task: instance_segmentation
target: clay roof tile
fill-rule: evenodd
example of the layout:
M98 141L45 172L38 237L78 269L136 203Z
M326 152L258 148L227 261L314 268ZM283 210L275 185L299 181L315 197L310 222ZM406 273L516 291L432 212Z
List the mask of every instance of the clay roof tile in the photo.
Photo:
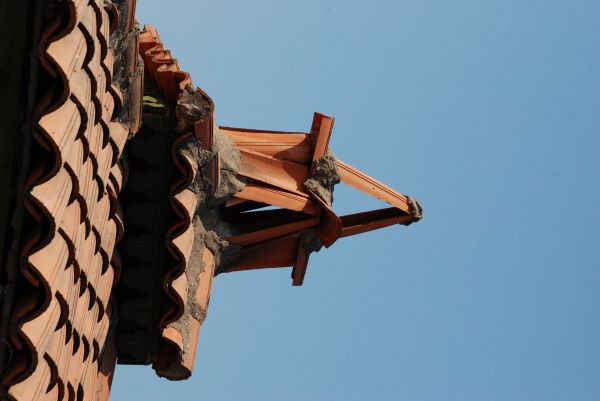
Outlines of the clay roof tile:
M112 81L113 51L109 46L109 18L102 0L68 0L65 12L43 22L39 53L45 73L56 79L48 83L50 91L61 96L40 97L35 107L41 114L35 122L37 133L34 138L45 155L32 160L28 193L24 200L28 216L36 221L25 234L22 252L25 263L18 272L27 280L21 290L30 301L16 304L13 313L15 328L11 340L19 351L6 368L2 381L10 396L17 400L50 399L68 399L93 400L99 392L106 400L115 357L100 360L100 349L111 348L107 340L110 323L109 300L116 275L111 266L114 247L123 228L118 213L118 193L122 185L123 173L120 158L131 129L114 121L126 94ZM132 28L134 1L128 1L128 26ZM96 386L97 381L104 386L99 390ZM133 51L138 47L133 40ZM54 162L49 169L47 161ZM24 355L34 355L31 360Z

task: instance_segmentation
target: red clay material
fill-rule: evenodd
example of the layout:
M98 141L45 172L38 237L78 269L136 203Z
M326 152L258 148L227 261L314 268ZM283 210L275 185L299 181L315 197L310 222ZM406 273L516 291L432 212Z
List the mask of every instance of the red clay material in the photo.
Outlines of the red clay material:
M116 356L109 332L111 316L110 297L117 273L112 262L114 248L122 231L118 209L118 197L122 181L121 155L125 141L137 129L135 100L126 113L133 119L130 126L116 121L122 110L123 92L113 81L113 50L109 44L109 15L103 1L70 1L66 2L65 15L58 13L43 23L38 52L44 73L54 78L48 88L61 96L36 99L33 138L41 152L33 161L23 201L31 227L25 231L19 270L24 286L20 291L25 297L14 305L10 340L14 345L13 357L3 371L2 384L9 398L20 401L43 399L48 400L107 400ZM122 15L129 25L133 24L134 1L128 4L130 12ZM134 61L124 73L133 75L136 65ZM137 45L132 32L133 55Z
M408 225L421 218L421 209L416 201L395 191L355 168L339 160L335 161L335 166L327 167L337 170L324 173L331 175L330 181L334 182L336 173L343 183L390 204L391 208L377 210L339 217L329 205L324 194L308 187L307 180L312 177L313 169L329 154L328 146L335 119L316 112L309 133L289 133L232 128L222 128L223 132L233 140L241 155L242 163L239 174L250 180L244 189L238 192L227 206L241 211L255 209L263 205L273 206L317 217L300 223L275 222L273 213L256 211L255 215L261 215L266 228L247 231L229 238L230 242L241 245L243 249L241 256L227 272L275 267L293 266L293 285L301 285L304 279L310 251L305 248L301 239L304 233L315 235L325 247L331 246L337 239L370 231L396 224ZM323 181L321 190L327 191L327 183ZM317 175L316 179L318 184L323 178Z

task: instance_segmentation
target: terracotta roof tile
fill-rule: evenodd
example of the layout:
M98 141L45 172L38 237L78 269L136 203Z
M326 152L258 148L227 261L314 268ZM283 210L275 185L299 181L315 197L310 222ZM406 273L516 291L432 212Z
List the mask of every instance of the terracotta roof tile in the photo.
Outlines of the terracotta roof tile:
M174 103L179 96L180 92L192 83L189 73L180 70L177 60L172 57L171 52L165 49L155 28L151 26L146 25L140 35L140 53L144 61L147 70L158 85L169 101Z
M9 396L16 400L48 399L93 400L107 398L116 356L108 350L101 359L102 350L115 349L107 340L110 326L110 299L118 261L114 254L114 248L123 230L118 203L118 195L123 184L123 169L120 157L131 128L115 121L117 113L123 103L123 91L112 81L113 51L109 46L109 17L103 0L81 1L70 0L67 14L58 13L45 25L40 44L40 59L45 72L56 79L49 84L49 90L59 94L50 104L47 97L39 99L36 142L46 154L33 160L25 206L33 223L28 225L22 252L24 262L20 269L24 284L21 291L28 301L15 303L12 337L16 352L2 379ZM123 2L129 10L127 26L132 27L134 2ZM48 169L47 161L55 162ZM134 51L138 48L133 40Z
M51 43L46 52L46 56L55 63L55 68L65 80L67 90L70 90L73 85L70 82L71 77L77 72L81 70L87 50L87 44L83 32L79 29L75 28L62 38Z
M185 351L191 345L185 343L190 340L194 349L197 335L184 336L174 323L183 317L187 300L188 285L185 271L188 264L194 242L194 229L192 223L192 217L196 209L197 199L194 193L187 188L197 173L196 164L177 151L178 143L185 140L185 133L177 139L173 149L173 161L176 167L176 177L171 190L171 206L178 220L171 225L167 235L167 248L172 257L172 261L168 263L165 271L163 287L168 304L165 308L159 324L162 340L157 361L153 364L158 374L172 378L184 378L191 374L191 366L185 357ZM192 83L188 73L179 70L179 65L164 48L154 27L146 26L140 35L140 53L145 64L146 70L152 77L167 100L174 104L183 90Z
M188 282L186 271L189 265L195 238L194 228L192 221L198 202L197 196L189 187L197 173L197 163L179 150L181 144L193 137L194 133L178 133L172 148L172 164L174 168L174 175L170 187L170 202L174 219L167 229L167 249L170 256L164 267L163 286L165 303L159 321L159 331L162 337L154 367L158 374L173 379L182 379L188 377L191 373L200 324L198 320L190 315L192 308L186 308L192 290L195 286ZM170 51L165 49L154 27L146 26L140 34L140 52L148 74L152 77L158 88L168 102L173 106L184 90L191 85L191 79L188 73L180 70L177 61L173 59ZM205 269L209 278L202 278L209 284L203 283L200 290L196 290L200 299L207 298L214 269L214 258L207 258L206 262L212 264ZM212 113L207 123L212 132ZM212 112L212 102L206 97L210 103ZM181 331L184 326L185 333Z
M52 140L50 143L55 147L55 151L58 156L63 156L62 150L68 147L72 146L77 135L81 124L81 116L74 102L67 98L65 103L59 108L54 111L43 116L39 122L39 126Z
M276 158L295 162L305 164L311 160L313 153L312 145L309 136L305 133L299 133L275 131L268 131L248 130L235 128L219 127L219 129L236 143L236 146L252 151Z
M50 216L57 216L59 220L62 217L71 193L72 185L73 185L69 175L66 170L62 169L59 172L48 180L35 186L31 190L32 197L39 206L43 208L45 213ZM56 220L53 219L53 223L50 223L54 226Z
M114 155L120 155L122 152L128 137L129 132L129 128L120 123L116 122L109 122L108 126L111 133L109 141L113 144L114 148ZM117 164L113 159L113 166ZM118 169L122 169L122 167L115 167ZM123 174L119 173L115 172L115 174Z

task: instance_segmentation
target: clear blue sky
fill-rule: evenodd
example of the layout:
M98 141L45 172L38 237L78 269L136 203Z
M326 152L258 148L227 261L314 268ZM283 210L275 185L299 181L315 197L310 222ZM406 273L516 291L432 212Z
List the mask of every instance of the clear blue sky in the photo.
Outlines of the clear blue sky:
M337 117L331 147L337 156L422 202L427 218L408 228L397 226L340 242L312 256L304 287L292 288L288 268L218 276L214 283L208 318L202 329L194 376L186 382L171 382L157 378L150 367L118 366L112 394L113 400L306 401L600 401L600 2L593 0L464 0L332 1L322 0L220 1L146 0L137 2L140 22L154 24L184 70L215 100L218 122L223 125L282 130L308 130L315 110ZM380 206L351 191L338 189L335 208L343 213Z

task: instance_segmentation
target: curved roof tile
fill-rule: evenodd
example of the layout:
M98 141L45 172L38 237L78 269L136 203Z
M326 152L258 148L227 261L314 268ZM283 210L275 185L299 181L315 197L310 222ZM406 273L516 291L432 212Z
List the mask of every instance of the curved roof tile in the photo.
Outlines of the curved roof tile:
M112 84L113 51L107 43L111 21L103 0L82 1L68 0L66 11L57 13L52 20L44 23L38 47L43 74L53 77L45 89L54 96L39 96L35 109L38 113L33 134L37 154L32 161L23 202L27 212L19 273L22 278L19 292L24 298L15 303L12 315L11 341L15 351L1 380L12 400L50 400L73 399L87 400L106 399L115 358L111 353L112 343L107 341L111 319L110 296L117 272L113 255L115 245L123 229L118 212L118 193L122 184L121 152L131 129L115 120L122 102L120 89ZM134 1L129 1L130 14L122 16L129 19L127 26L132 27Z

